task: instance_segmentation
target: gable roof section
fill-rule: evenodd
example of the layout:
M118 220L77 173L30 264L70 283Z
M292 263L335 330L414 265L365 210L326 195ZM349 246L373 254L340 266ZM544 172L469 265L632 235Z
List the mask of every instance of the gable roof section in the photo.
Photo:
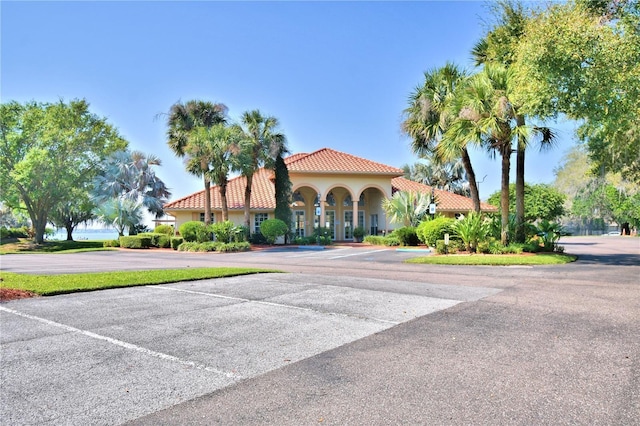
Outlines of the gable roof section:
M436 189L434 191L437 203L437 211L456 212L463 212L473 210L473 202L470 198L447 191ZM421 183L409 180L403 177L398 177L391 180L393 190L402 191L407 191L427 193L431 193L432 187ZM486 212L496 212L499 210L496 207L487 203L481 202L481 211Z
M327 148L323 148L310 154L296 154L286 158L285 161L290 173L302 172L307 173L330 174L369 174L399 176L403 174L403 170L349 154Z

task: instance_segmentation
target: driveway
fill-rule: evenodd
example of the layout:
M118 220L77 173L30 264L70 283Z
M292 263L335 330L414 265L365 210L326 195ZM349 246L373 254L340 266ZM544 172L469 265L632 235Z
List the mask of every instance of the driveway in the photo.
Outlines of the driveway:
M192 424L636 424L640 415L640 259L639 240L624 237L568 238L562 244L583 259L571 265L536 267L454 267L401 264L405 254L389 250L347 249L329 254L284 251L222 255L183 255L155 252L135 253L139 263L168 268L172 254L175 264L265 266L294 272L160 286L126 289L15 301L0 305L2 357L2 419L9 424ZM104 265L134 266L135 261L121 252L47 256L60 273L64 264L82 266L104 255ZM20 270L32 258L35 269L47 267L36 255L1 257L3 270Z

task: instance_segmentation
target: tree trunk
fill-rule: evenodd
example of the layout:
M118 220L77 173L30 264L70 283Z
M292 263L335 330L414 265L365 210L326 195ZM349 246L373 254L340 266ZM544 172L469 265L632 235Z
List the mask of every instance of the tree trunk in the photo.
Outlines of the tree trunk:
M500 203L501 207L501 243L506 246L508 242L509 212L509 183L510 163L511 147L510 142L501 148L502 154L502 165L501 188L501 199Z
M250 211L251 189L252 185L253 173L246 176L246 185L245 192L244 209L244 225L250 230Z
M35 220L35 222L32 218L32 222L35 233L34 237L36 244L43 244L44 242L44 236L46 228L46 220Z
M223 222L228 220L228 210L226 193L227 191L227 182L220 184L219 188L222 206L222 220Z
M480 200L478 187L477 185L475 173L471 163L471 160L468 152L466 148L462 148L462 152L461 156L464 168L469 182L469 186L471 198L473 202L474 210L478 213L480 213Z
M516 180L515 184L516 200L516 220L515 239L517 243L525 243L525 210L524 203L525 181L525 157L526 141L523 135L519 135L518 139L516 155ZM525 118L521 115L517 115L517 124L520 128L525 125Z
M67 241L73 241L72 234L74 228L73 227L71 223L68 223L64 225L67 232Z
M211 194L210 190L211 186L210 180L205 174L204 181L205 192L204 195L204 200L205 204L204 209L204 221L205 225L209 225L211 216Z

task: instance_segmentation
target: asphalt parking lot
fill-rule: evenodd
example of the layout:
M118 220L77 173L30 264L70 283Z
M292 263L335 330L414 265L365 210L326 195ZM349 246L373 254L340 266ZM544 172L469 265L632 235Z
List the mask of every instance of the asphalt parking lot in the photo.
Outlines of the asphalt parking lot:
M3 385L0 416L6 424L118 424L166 408L371 335L412 319L495 293L500 290L471 288L463 294L456 288L451 293L462 300L443 297L443 286L436 288L441 297L357 288L356 281L349 287L333 285L334 279L300 274L267 274L140 288L120 289L18 301L0 305ZM380 286L392 287L395 283L378 282ZM426 286L417 292L434 291Z
M1 380L0 418L7 424L394 424L640 424L640 240L621 237L569 239L564 243L567 251L581 255L578 262L568 265L530 268L452 267L401 264L407 253L351 249L319 253L281 251L218 256L152 252L82 253L75 255L35 255L1 256L2 270L34 272L112 268L179 267L229 265L279 268L290 273L104 291L15 301L0 305Z

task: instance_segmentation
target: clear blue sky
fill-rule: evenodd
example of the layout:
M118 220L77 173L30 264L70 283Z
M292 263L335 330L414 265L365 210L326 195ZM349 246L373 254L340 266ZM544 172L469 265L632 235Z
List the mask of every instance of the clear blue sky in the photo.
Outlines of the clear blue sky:
M158 155L164 163L157 173L171 189L175 199L203 189L201 180L186 173L181 160L174 157L166 145L164 113L178 100L203 99L227 104L231 119L237 119L244 110L256 109L279 118L292 152L308 152L329 147L397 167L417 161L399 127L410 92L422 82L423 71L452 61L471 70L470 49L484 33L490 16L485 2L442 1L400 2L118 2L15 2L1 1L1 101L51 101L84 98L90 102L93 112L105 117L118 128L133 149ZM541 155L533 148L528 155L526 181L550 183L554 178L553 169L573 142L571 126L547 123L560 131L557 148ZM499 188L500 162L479 151L471 153L483 200Z

